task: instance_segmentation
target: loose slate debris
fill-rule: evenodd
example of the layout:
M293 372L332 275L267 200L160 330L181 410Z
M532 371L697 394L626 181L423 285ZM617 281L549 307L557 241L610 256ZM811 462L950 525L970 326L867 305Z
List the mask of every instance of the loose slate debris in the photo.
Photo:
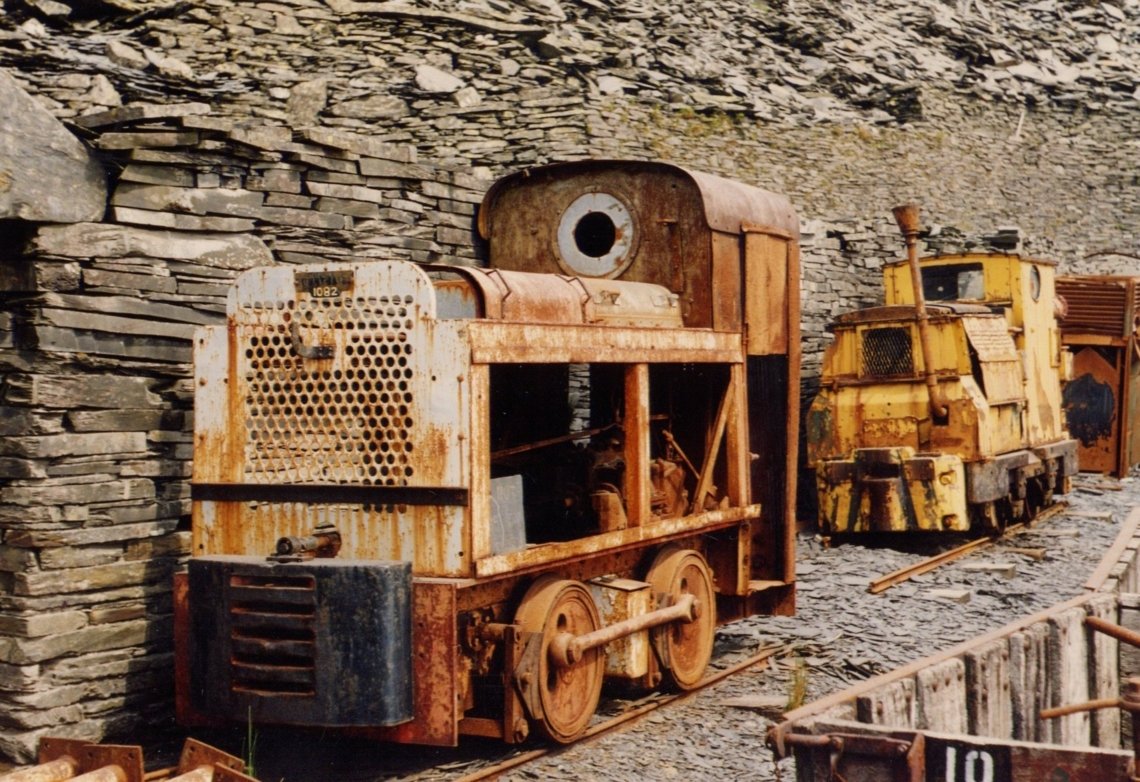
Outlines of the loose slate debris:
M827 550L809 536L799 536L797 616L793 617L757 617L726 625L717 635L739 658L771 644L780 649L772 666L726 680L710 692L669 710L669 718L654 725L636 727L560 754L557 761L542 761L510 779L568 777L571 768L577 778L613 778L606 769L635 769L639 761L659 770L658 757L672 765L671 778L745 778L765 781L796 778L792 761L781 761L779 777L763 736L772 719L747 707L752 703L787 699L795 686L793 674L798 664L805 667L808 702L874 675L947 648L1081 593L1084 583L1114 539L1119 525L1089 516L1109 512L1122 519L1140 499L1135 483L1122 482L1123 491L1096 497L1069 495L1071 509L1016 537L1022 547L1048 546L1049 556L1020 563L1015 578L965 572L953 565L926 574L921 587L905 584L875 596L845 581L857 575L863 584L874 574L915 562L931 552L841 544ZM927 598L932 589L971 593L967 604ZM679 756L672 750L679 745L706 748L700 760ZM947 703L947 717L965 720L966 704ZM984 552L964 561L984 560ZM735 658L720 659L727 666Z
M154 6L147 3L103 3L104 14L52 13L58 3L28 3L28 11L0 16L0 65L21 71L59 115L87 127L119 103L182 95L209 102L216 114L291 120L299 126L324 121L366 132L385 119L390 137L432 149L432 157L511 163L510 144L538 131L571 140L588 122L587 107L599 97L616 95L664 107L714 116L725 113L797 126L822 122L909 123L926 117L925 90L931 87L979 99L1030 107L1052 103L1067 111L1132 111L1137 107L1140 60L1134 12L1106 2L1075 9L1058 0L1030 3L1006 0L949 4L942 0L879 3L771 2L599 3L593 0L473 0L457 5L447 0L400 3L338 0L252 4L222 0ZM466 127L470 139L436 131ZM144 11L125 15L114 11L136 5Z

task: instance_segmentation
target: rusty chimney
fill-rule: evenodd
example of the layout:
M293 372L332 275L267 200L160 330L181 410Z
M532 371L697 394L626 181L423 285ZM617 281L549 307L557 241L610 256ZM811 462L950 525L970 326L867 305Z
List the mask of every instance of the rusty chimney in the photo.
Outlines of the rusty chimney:
M948 405L939 387L933 363L933 351L917 250L917 238L919 230L919 207L915 204L905 204L896 207L892 210L898 226L906 242L908 263L910 270L915 303L915 310L924 367L924 377L927 388L932 418L943 419L948 415Z

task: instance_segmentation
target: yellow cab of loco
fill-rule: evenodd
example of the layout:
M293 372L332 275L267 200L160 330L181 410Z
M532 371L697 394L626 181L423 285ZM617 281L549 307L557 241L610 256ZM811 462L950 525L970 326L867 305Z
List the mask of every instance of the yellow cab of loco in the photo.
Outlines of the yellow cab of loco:
M906 260L884 265L885 305L847 313L833 323L834 340L824 355L820 392L809 412L807 424L808 458L816 473L821 531L830 534L876 531L998 529L1009 521L1026 518L1066 489L1068 476L1076 471L1075 443L1065 432L1061 406L1062 355L1054 305L1054 263L1002 254L968 254L924 258L920 261L928 318L933 384L947 414L935 416L920 339L915 297Z

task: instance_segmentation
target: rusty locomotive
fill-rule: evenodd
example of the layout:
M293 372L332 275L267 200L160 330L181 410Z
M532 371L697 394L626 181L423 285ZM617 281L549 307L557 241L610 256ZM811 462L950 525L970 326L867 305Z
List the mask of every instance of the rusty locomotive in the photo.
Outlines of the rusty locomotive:
M247 722L344 727L385 741L453 746L463 734L520 742L533 732L566 743L586 729L604 683L631 689L694 688L705 672L717 623L748 615L794 611L794 503L799 415L798 220L787 199L755 188L663 163L584 161L536 168L503 178L488 191L477 217L490 259L487 267L423 266L401 260L254 269L240 277L230 295L227 325L203 328L196 336L192 559L175 583L177 705L183 723Z
M1027 520L1065 491L1077 467L1077 444L1065 430L1060 383L1069 374L1056 317L1053 262L991 252L917 258L918 208L910 205L896 209L896 217L907 241L908 259L883 265L887 304L841 315L832 326L835 338L824 355L820 391L806 416L807 461L815 471L821 531L827 534L921 531L998 532L1012 522Z

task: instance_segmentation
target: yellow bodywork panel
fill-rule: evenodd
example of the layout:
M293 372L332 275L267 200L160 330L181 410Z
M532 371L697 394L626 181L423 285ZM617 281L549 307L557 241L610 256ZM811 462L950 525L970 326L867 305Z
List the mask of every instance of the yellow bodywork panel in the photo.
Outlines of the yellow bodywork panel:
M869 532L932 531L966 531L969 527L966 499L964 465L959 457L949 454L918 454L910 447L859 449L851 459L823 461L817 467L817 484L821 530L826 534Z
M940 300L978 303L1002 312L1011 330L1023 385L1025 446L1033 447L1067 437L1063 419L1060 380L1065 369L1055 310L1055 262L1017 255L972 253L922 258L920 262L928 304L937 304ZM906 261L897 261L884 265L885 300L887 305L914 305L914 293ZM996 401L987 381L991 404Z
M928 393L922 377L921 351L914 349L910 365L897 359L868 361L868 335L879 332L905 334L916 349L919 337L913 321L888 321L836 326L835 340L824 355L823 389L813 402L807 421L808 463L850 456L856 449L904 446L920 451L950 450L968 462L1022 447L1022 378L1019 364L1007 362L1007 355L1017 357L1002 318L990 315L968 319L975 322L974 332L990 329L990 342L1000 344L1004 337L1004 351L992 349L985 355L996 360L979 361L987 383L1000 388L1001 402L995 405L988 400L972 373L964 318L931 317L933 352L939 388L951 411L945 422L932 421ZM900 370L884 377L882 368Z

